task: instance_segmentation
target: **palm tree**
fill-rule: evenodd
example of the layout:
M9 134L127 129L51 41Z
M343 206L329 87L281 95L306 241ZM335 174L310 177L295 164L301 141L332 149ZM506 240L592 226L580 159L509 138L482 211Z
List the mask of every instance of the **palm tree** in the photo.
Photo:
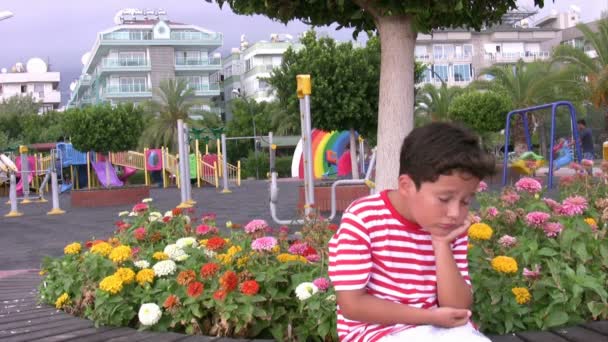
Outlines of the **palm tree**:
M445 121L449 120L449 113L448 108L453 99L465 91L464 89L459 87L448 87L446 83L442 82L441 86L438 88L432 84L425 84L418 92L416 96L416 102L415 115L418 120L422 123L430 121Z
M177 120L181 119L185 122L191 124L192 120L189 117L189 111L196 102L192 100L195 95L194 90L188 87L187 83L183 80L177 80L169 79L161 81L159 88L157 91L161 101L154 100L149 102L144 106L148 107L148 112L154 115L150 120L148 127L143 132L140 144L148 147L157 147L164 146L169 147L172 151L177 151Z
M473 82L472 87L500 92L509 98L512 110L525 108L559 100L568 100L575 101L580 99L580 90L574 86L573 75L571 71L556 68L547 62L539 62L525 63L521 59L514 65L495 65L481 71L480 76L489 75L493 77L491 81L480 80ZM513 140L515 144L525 144L525 135L521 116L517 116L514 123ZM544 120L542 116L533 114L529 116L532 122L539 125L541 132L541 146L545 147Z
M585 91L588 98L596 108L603 108L605 115L605 130L608 135L608 101L608 19L603 19L597 25L597 32L594 32L588 25L582 24L576 26L583 33L585 45L591 46L595 51L595 56L587 53L583 50L566 44L556 47L553 53L553 59L557 62L563 62L570 68L576 70L581 77L577 78L579 87Z

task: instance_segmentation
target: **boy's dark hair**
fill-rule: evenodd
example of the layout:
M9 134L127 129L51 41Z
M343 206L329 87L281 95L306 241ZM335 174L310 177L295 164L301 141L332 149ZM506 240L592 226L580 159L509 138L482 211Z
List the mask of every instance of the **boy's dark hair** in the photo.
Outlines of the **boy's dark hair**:
M493 155L488 153L480 146L479 137L467 128L449 123L433 123L414 129L403 141L400 158L400 175L405 174L410 175L418 190L423 182L434 182L442 175L449 175L456 171L467 173L481 180L495 173L495 161Z
M579 119L577 122L577 123L582 125L586 127L587 125L585 119Z

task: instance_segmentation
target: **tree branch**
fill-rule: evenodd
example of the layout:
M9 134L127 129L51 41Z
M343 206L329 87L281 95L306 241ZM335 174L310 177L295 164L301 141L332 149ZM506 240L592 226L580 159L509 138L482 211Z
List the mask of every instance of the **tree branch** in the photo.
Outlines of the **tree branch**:
M372 17L376 23L380 15L378 11L372 4L376 1L370 0L353 0L353 2L363 9L365 11L369 13Z

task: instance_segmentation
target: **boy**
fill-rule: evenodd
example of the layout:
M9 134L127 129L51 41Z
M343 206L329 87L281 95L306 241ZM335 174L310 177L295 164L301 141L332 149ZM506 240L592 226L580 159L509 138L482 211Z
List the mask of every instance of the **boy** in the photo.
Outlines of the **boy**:
M467 253L468 210L481 180L495 171L494 159L483 151L476 135L465 129L446 123L435 123L414 129L404 140L401 151L398 188L357 200L344 212L339 229L329 244L329 275L337 293L338 313L338 334L341 341L490 341L469 324L472 294L468 272Z

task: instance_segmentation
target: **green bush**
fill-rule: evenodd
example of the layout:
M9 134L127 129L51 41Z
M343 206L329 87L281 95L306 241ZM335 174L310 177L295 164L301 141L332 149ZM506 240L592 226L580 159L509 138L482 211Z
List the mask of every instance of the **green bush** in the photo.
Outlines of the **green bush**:
M451 104L449 108L450 117L453 121L462 122L478 132L497 132L504 128L506 120L506 116L510 109L510 103L506 96L491 91L485 92L469 92L456 97Z
M246 159L242 161L242 171L241 178L256 177L256 165L258 171L259 179L265 179L270 168L269 154L265 152L258 151L256 159L255 151L250 151Z
M275 167L277 174L278 172L278 177L287 177L287 178L291 177L291 173L292 157L290 156L284 156L282 157L277 157L275 160Z

